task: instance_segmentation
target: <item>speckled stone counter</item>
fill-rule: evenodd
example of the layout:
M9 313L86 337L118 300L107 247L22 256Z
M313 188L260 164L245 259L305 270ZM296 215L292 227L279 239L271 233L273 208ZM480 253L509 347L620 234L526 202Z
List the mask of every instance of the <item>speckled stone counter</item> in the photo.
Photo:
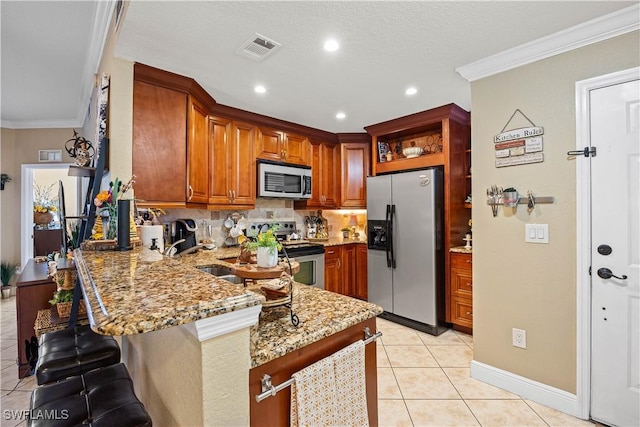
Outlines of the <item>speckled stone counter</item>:
M342 237L332 237L334 238L329 238L329 240L328 241L318 242L324 244L324 246L333 246L351 244L367 244L366 240L362 240L345 239Z
M251 348L252 368L258 366L346 329L360 322L378 315L383 311L381 307L370 303L313 287L299 284L294 284L297 292L294 292L293 309L301 321L297 327L293 326L291 322L288 309L284 307L263 309L258 325L251 328Z
M453 247L448 251L458 253L472 254L472 248L468 249L464 247L466 246L456 246L458 247Z
M74 251L74 257L83 287L84 297L90 308L88 315L92 329L99 333L111 335L131 335L163 329L262 304L265 298L185 264L182 258L161 257L156 253L154 258L150 257L150 250L136 249L131 251Z

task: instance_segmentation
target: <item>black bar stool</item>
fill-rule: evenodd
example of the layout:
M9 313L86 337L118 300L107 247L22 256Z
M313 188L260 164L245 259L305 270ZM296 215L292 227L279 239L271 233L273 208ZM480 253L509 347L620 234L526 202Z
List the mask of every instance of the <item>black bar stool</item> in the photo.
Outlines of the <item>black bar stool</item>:
M38 361L36 367L36 377L38 385L46 384L62 380L68 377L82 374L95 369L119 363L121 355L119 346L112 336L100 335L92 331L87 324L45 334L40 337Z
M139 427L152 426L152 421L144 406L137 398L134 392L132 381L124 364L120 363L99 369L55 383L42 386L33 390L30 405L30 416L26 425L33 427L53 426L60 427L86 425L97 427L117 426L122 427Z

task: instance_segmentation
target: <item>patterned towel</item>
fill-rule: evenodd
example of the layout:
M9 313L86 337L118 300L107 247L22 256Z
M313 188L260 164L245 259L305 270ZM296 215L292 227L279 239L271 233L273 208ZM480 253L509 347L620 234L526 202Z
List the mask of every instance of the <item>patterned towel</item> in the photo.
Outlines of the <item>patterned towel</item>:
M368 426L365 373L365 354L363 341L359 341L311 365L292 375L294 381L291 392L291 406L290 421L292 427L323 426Z

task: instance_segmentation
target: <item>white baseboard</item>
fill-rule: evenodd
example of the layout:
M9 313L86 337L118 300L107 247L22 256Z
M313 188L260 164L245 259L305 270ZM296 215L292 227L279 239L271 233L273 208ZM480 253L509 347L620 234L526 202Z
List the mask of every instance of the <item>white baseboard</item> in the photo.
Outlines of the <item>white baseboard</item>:
M471 377L518 395L525 399L531 400L575 417L579 417L578 414L577 395L573 394L544 384L480 362L471 361Z

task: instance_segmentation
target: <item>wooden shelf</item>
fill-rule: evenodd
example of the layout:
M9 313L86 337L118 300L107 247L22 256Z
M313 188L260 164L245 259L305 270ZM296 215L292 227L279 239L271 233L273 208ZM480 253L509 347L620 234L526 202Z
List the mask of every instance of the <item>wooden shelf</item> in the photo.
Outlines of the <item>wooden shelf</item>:
M472 203L466 203L465 202L464 207L468 209L472 209Z
M89 177L95 176L96 168L88 167L84 167L72 165L69 166L68 176Z
M376 173L385 173L408 170L412 169L416 169L434 166L439 166L444 164L444 153L436 153L432 154L427 154L412 158L395 159L395 160L377 163L376 168Z

